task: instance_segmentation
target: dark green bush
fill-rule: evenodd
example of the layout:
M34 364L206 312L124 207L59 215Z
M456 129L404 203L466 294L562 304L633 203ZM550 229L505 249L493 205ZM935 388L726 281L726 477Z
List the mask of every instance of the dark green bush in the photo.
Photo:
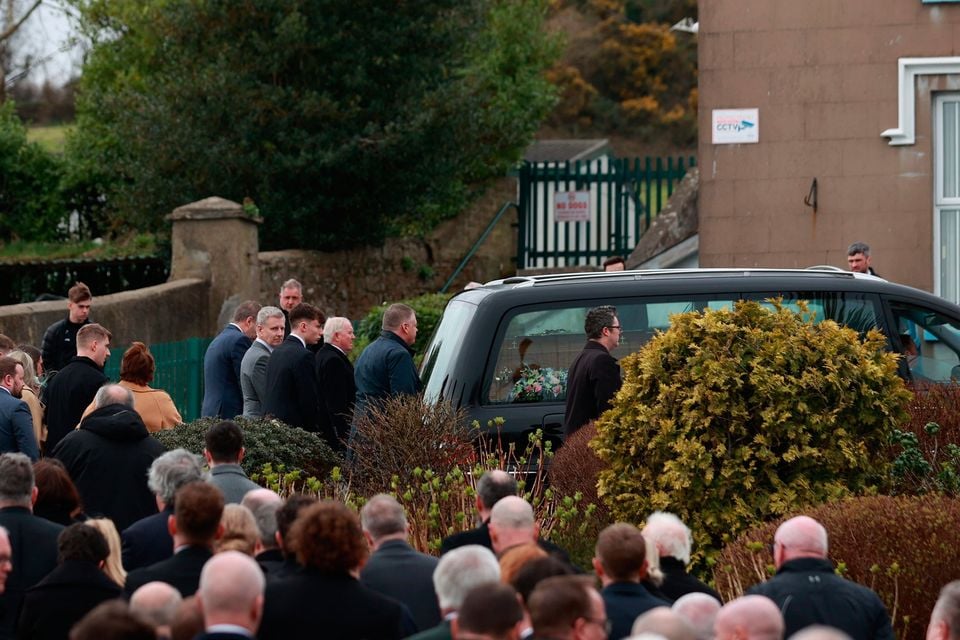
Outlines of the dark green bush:
M276 420L243 418L238 416L235 421L241 428L244 435L246 454L241 464L247 474L261 473L264 464L270 464L275 468L282 466L288 470L301 469L308 475L320 478L327 476L332 468L340 462L336 455L319 435L286 425ZM203 418L154 434L168 449L181 447L201 455L204 448L204 435L210 427L221 421L216 418Z
M709 561L721 547L747 528L803 507L851 495L870 493L890 482L887 449L892 431L903 419L910 394L897 374L897 355L886 352L884 335L872 330L862 342L856 332L828 320L818 324L778 305L772 312L755 302L739 302L733 310L710 310L673 315L671 329L656 336L638 353L621 360L625 380L612 409L601 416L593 446L608 467L600 472L599 492L617 520L634 521L657 509L674 512L692 528L699 562Z
M413 347L415 354L415 360L418 364L422 358L426 345L441 317L445 306L452 294L424 294L414 298L396 301L409 305L415 311L418 323L418 335ZM367 345L380 336L383 314L390 303L373 307L358 323L355 330L356 340L351 356L356 359Z
M912 387L914 396L908 408L909 419L894 432L891 449L893 480L893 491L897 494L922 494L930 492L943 493L955 496L960 495L960 384L942 384L916 383Z
M849 499L820 506L803 512L822 523L829 533L829 556L843 576L876 590L890 612L896 637L902 640L923 639L929 613L941 587L956 577L956 567L960 565L960 540L956 525L960 518L960 500L939 496L905 497L874 496ZM723 549L714 568L716 587L726 602L740 595L744 590L772 575L774 570L773 559L768 547L784 518L749 530Z

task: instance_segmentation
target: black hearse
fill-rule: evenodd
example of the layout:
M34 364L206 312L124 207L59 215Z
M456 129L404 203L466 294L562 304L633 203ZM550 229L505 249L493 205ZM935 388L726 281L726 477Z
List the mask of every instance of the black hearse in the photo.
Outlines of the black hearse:
M670 314L708 308L728 307L742 298L764 302L776 297L793 306L802 299L817 320L832 319L863 332L875 326L887 335L889 350L901 353L901 374L905 379L944 382L960 379L960 307L928 293L863 274L822 270L703 269L569 274L506 278L456 295L448 304L425 353L420 372L427 400L445 399L463 408L484 427L494 417L504 418L503 434L510 439L524 439L529 432L541 428L549 439L561 440L567 368L585 342L583 327L586 310L602 304L616 305L622 330L622 342L613 354L619 358L636 351L658 331L668 328Z

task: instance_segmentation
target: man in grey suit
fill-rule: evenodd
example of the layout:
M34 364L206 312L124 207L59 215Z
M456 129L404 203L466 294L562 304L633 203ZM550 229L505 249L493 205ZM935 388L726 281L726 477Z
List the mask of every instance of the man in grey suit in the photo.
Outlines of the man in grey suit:
M427 629L438 625L441 620L440 611L433 585L433 575L438 563L438 558L415 551L407 542L408 526L403 507L391 495L379 494L369 500L361 510L360 517L364 534L373 552L360 574L360 580L365 586L399 601L408 607L419 629Z
M248 478L240 465L245 453L243 435L239 426L233 421L225 420L211 427L205 435L204 457L211 468L209 482L220 489L227 504L239 504L247 492L261 488Z
M243 398L243 417L262 417L261 405L266 394L266 374L268 360L274 348L284 341L285 317L282 310L273 306L267 306L260 309L256 319L256 338L241 360L240 379Z

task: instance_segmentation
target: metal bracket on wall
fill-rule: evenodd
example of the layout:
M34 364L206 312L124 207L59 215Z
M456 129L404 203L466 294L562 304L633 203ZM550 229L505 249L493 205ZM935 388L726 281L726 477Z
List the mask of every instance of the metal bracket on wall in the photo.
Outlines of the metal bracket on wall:
M812 207L814 215L816 214L818 209L818 185L817 178L813 178L808 194L804 199L804 205Z

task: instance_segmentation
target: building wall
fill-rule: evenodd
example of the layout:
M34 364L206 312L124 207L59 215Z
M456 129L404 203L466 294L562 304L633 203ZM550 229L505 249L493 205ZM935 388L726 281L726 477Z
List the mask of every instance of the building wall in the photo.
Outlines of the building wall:
M846 246L853 241L866 241L872 248L873 266L886 278L928 290L933 290L933 223L932 93L945 89L960 89L960 77L928 75L917 80L916 143L908 146L890 146L880 132L898 126L898 58L960 55L960 4L924 4L919 0L703 0L699 4L699 66L700 266L804 267L819 264L846 265ZM759 144L712 145L711 118L712 109L759 107ZM803 203L814 178L818 181L818 213Z

